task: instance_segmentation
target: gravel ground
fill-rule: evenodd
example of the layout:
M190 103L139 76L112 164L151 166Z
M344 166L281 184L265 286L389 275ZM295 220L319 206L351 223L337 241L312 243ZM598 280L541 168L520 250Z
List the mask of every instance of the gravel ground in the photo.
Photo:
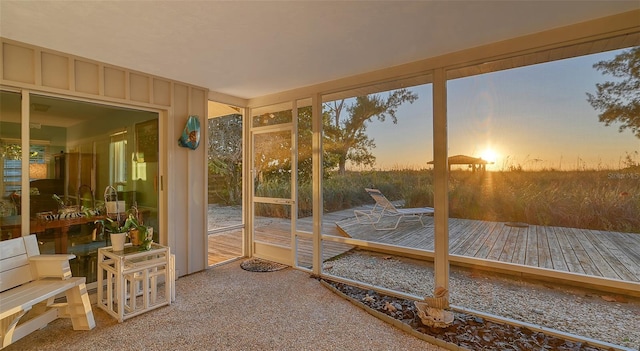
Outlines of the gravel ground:
M379 293L373 290L360 288L341 283L326 282L332 287L358 304L361 304L374 311L379 315L386 316L402 323L416 333L432 337L463 348L469 350L496 351L513 351L546 350L571 351L610 351L610 348L602 348L586 343L573 341L536 331L529 328L491 321L475 315L454 311L454 320L450 325L443 327L436 327L426 326L421 320L413 300L400 298Z
M640 299L632 298L530 282L518 281L508 278L477 272L452 269L450 275L450 300L452 304L475 310L530 323L634 349L640 349ZM431 296L433 291L433 273L432 264L410 259L355 251L323 264L325 271L333 275L419 296Z
M235 261L212 269L182 277L176 281L176 302L119 323L93 304L93 310L97 326L92 331L73 331L70 319L58 319L2 350L5 351L55 351L116 350L120 351L165 350L268 351L383 350L387 351L424 350L442 351L442 349L410 335L370 315L328 289L315 279L311 279L307 273L289 268L280 271L264 273L249 272L240 268L241 261Z

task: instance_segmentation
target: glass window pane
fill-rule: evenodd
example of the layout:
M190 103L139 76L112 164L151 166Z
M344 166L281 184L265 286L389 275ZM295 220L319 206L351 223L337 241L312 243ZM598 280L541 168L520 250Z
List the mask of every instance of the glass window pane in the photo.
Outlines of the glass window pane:
M450 185L450 226L466 230L450 230L451 253L466 256L622 280L635 279L627 274L628 267L618 264L639 252L625 245L609 248L621 252L618 258L604 265L593 257L600 257L599 242L612 237L619 237L620 242L634 238L640 231L640 204L638 200L640 172L640 140L631 128L621 129L625 122L622 118L607 122L603 117L605 104L595 103L599 88L621 83L630 74L621 69L615 77L602 68L623 57L638 59L640 51L636 48L606 52L457 79L448 83L449 142L451 155L463 155L476 160L475 164L451 162ZM626 105L638 94L634 87L626 96L613 89L604 89L610 100ZM618 116L620 110L607 114Z
M252 119L252 127L259 127L293 122L292 121L292 113L291 102L284 103L251 109Z
M303 220L296 222L298 232L299 231L311 232L312 200L312 112L311 99L297 100L297 112L298 116L297 131L297 180L298 184L297 195L298 218Z
M285 131L256 134L254 138L254 169L256 173L254 188L254 195L260 197L283 198L291 198L291 131Z
M399 221L397 216L379 218L374 208L375 200L367 193L366 188L376 188L397 207L413 208L433 207L433 178L431 168L428 162L432 160L433 150L432 123L432 84L424 84L405 88L386 91L374 91L361 96L349 97L323 102L323 177L323 194L325 217L323 235L346 236L365 241L422 249L433 249L433 221L429 213L422 217L410 216ZM412 230L413 235L396 235L380 229L393 228L397 224L397 230ZM366 214L372 217L363 218L355 214ZM430 81L429 77L422 77L420 81ZM364 88L355 92L366 91L370 89ZM344 96L352 95L345 91Z
M254 203L256 213L254 234L254 240L290 247L291 241L291 206L287 204Z
M21 228L20 211L22 195L21 182L21 162L22 158L21 135L21 94L2 91L0 93L0 163L2 178L0 185L0 240L5 240L21 236Z

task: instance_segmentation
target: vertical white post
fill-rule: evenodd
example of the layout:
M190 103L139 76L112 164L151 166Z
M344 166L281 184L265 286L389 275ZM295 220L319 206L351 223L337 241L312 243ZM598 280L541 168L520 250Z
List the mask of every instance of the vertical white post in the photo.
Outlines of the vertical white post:
M313 240L312 273L319 276L321 272L322 256L322 249L321 245L323 205L322 188L322 166L323 162L322 151L322 103L320 94L314 94L312 97L312 198L313 208L312 212L313 218Z
M447 129L447 107L446 84L446 72L442 69L438 69L434 72L433 95L433 103L434 163L434 201L435 211L434 216L435 238L434 248L435 254L435 287L440 286L448 289L449 281L449 258L448 225L448 152Z
M122 323L124 319L124 315L125 295L124 286L125 282L124 280L124 276L122 272L124 267L124 256L118 256L117 259L114 259L115 263L115 284L116 294L118 322Z
M243 158L242 163L243 173L242 188L243 186L242 201L243 205L242 210L244 222L243 249L243 256L250 257L254 256L253 243L254 224L253 217L254 213L253 208L253 190L255 178L253 151L254 144L251 130L253 121L252 116L252 112L250 108L245 108L242 122L243 136Z
M30 130L29 126L30 122L30 90L22 90L21 94L21 175L21 206L21 235L25 236L29 235L30 230L30 186L29 182L30 144Z
M290 259L294 267L298 266L296 241L297 237L298 202L298 101L294 99L292 102L292 116L291 139L291 210L291 238L290 247L292 248Z

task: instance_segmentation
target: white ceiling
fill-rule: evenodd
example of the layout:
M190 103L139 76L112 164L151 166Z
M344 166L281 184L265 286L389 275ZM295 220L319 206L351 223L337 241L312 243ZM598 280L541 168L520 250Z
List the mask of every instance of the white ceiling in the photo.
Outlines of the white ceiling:
M595 0L549 1L310 1L20 1L0 0L0 35L7 38L96 60L208 88L214 91L242 98L253 98L410 62L464 49L640 8L640 1L599 1Z

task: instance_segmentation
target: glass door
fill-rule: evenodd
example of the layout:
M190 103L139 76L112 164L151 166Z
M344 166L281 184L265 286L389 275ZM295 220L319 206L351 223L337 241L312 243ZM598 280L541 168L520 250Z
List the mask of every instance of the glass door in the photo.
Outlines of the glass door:
M294 261L292 232L295 227L295 214L297 210L295 203L295 181L296 167L294 150L295 146L292 117L292 109L280 106L271 108L254 110L251 133L252 147L252 176L253 180L252 195L252 248L254 256L268 260L293 266Z
M29 211L20 215L29 217L29 233L36 234L41 254L68 253L77 256L70 263L73 276L84 276L88 285L97 281L97 248L111 245L110 235L94 222L110 218L123 221L129 213L135 216L145 225L153 228L154 241L159 243L162 233L159 223L159 116L157 112L92 103L36 94L30 94L28 188L21 192L23 201L29 201ZM104 195L106 187L113 187L121 206L118 211L109 211Z

